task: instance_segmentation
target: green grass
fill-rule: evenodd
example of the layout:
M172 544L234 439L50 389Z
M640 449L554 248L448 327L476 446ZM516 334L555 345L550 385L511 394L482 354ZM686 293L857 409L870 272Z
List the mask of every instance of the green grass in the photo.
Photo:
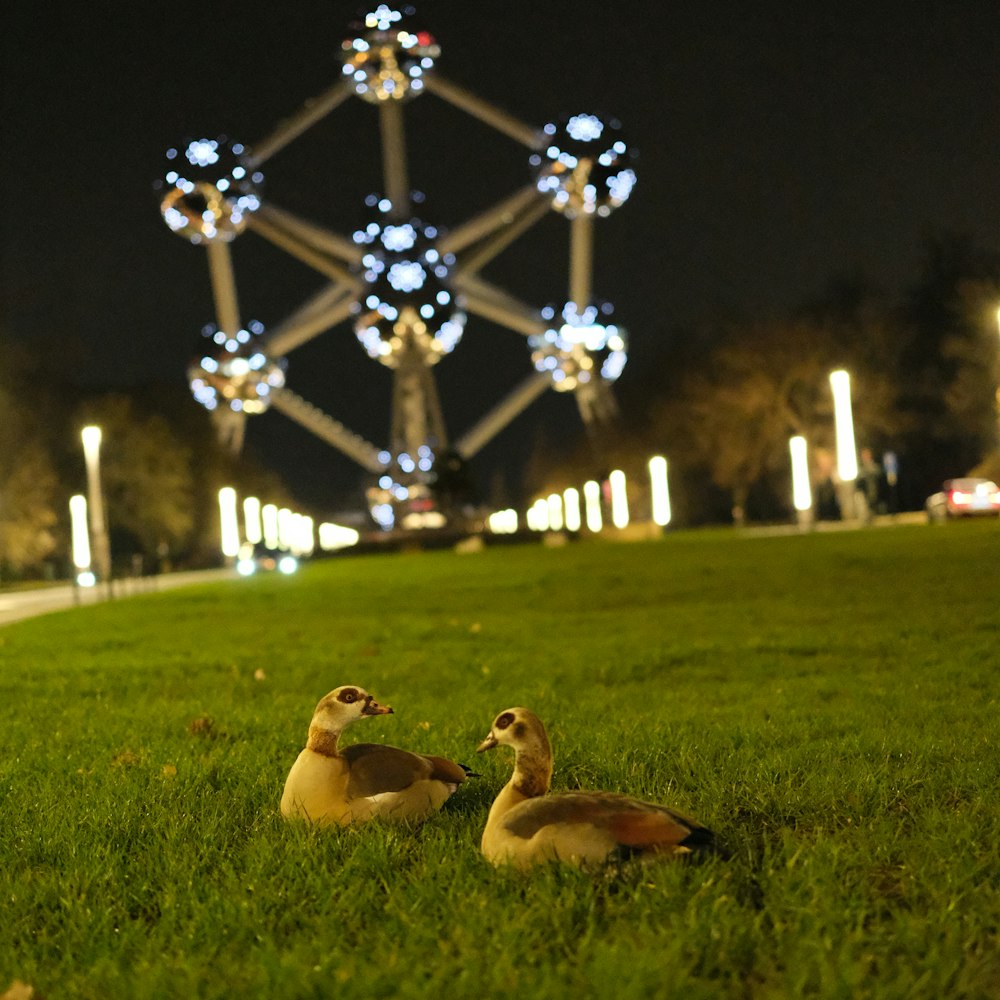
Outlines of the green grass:
M46 616L0 629L0 994L14 978L33 984L48 998L524 997L983 998L1000 996L1000 712L997 704L1000 538L996 524L955 524L783 537L746 537L723 532L676 534L654 542L337 558L308 565L294 578L271 576L156 594ZM531 707L547 722L556 755L554 786L616 789L671 804L711 825L732 851L730 860L600 875L551 868L521 876L491 869L477 854L488 803L510 773L506 752L473 753L496 713L517 703ZM398 713L355 725L347 739L381 740L466 761L482 773L422 827L316 831L288 827L276 812L281 789L318 697L341 683L361 683Z

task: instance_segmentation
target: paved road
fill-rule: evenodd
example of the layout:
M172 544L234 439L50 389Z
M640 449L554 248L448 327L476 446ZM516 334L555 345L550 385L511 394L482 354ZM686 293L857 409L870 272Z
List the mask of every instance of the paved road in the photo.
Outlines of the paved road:
M19 620L79 605L83 606L98 603L106 599L106 591L103 587L87 588L77 588L67 583L28 591L0 592L0 626ZM238 578L233 568L173 573L160 576L115 581L115 599L123 598L142 593L149 593L197 583Z

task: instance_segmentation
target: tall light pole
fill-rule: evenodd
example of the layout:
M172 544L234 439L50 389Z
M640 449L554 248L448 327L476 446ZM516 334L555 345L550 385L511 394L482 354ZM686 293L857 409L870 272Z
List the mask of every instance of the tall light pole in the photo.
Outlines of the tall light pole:
M855 481L858 475L858 468L852 410L850 376L844 369L830 372L829 379L833 396L835 421L838 491L842 519L853 520L856 514L855 503Z
M111 581L111 561L110 548L100 475L100 451L102 432L99 426L90 425L82 429L81 434L87 471L88 491L88 503L96 566L100 579L106 583L110 593Z

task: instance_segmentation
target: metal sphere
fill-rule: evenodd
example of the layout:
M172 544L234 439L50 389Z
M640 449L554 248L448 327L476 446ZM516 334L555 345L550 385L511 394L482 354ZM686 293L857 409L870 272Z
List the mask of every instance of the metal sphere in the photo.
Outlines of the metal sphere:
M344 73L360 97L375 104L385 101L410 99L423 91L423 75L432 70L441 48L429 32L413 30L407 25L415 12L412 6L393 6L381 4L364 16L363 24L358 24L355 33L343 41L341 51Z
M402 354L409 349L418 351L424 364L433 364L452 351L461 339L466 319L459 300L449 286L448 278L454 259L451 254L441 256L432 243L438 231L415 218L404 222L374 221L354 234L354 241L367 249L362 258L365 283L354 306L356 335L370 356L391 368L396 367ZM385 212L392 208L387 201L379 203Z
M161 214L169 228L194 244L216 240L230 241L246 226L246 217L260 206L260 189L264 176L244 162L244 145L222 138L189 140L180 146L167 151L168 168L163 178L153 185L161 194Z
M608 383L615 382L627 362L627 335L624 328L606 321L614 310L608 303L588 304L581 313L574 302L567 302L559 315L563 322L557 326L553 324L543 334L530 336L527 341L532 350L532 362L536 370L549 375L555 390L563 392L574 391L580 386L600 379ZM556 320L555 310L550 307L542 312L547 319Z
M543 127L549 142L544 150L531 156L530 162L537 170L537 185L540 190L551 195L553 207L572 218L580 214L608 215L628 199L636 180L635 170L629 165L635 156L621 136L619 123L612 119L603 119L591 113L563 117L559 123L550 123Z
M284 387L285 379L282 363L272 360L253 346L253 339L263 333L263 324L252 322L231 337L212 324L203 328L203 335L213 343L188 369L189 382L195 399L210 411L225 407L235 412L249 414L263 413L269 407L271 390Z

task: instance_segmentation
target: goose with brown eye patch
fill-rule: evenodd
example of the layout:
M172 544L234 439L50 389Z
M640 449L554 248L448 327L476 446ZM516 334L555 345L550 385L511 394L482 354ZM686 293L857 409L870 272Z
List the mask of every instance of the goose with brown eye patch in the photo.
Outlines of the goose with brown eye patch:
M369 692L355 685L343 685L326 694L317 704L310 723L307 742L288 773L280 805L281 814L288 820L303 820L320 825L347 825L371 820L420 821L437 811L470 774L465 766L442 757L411 752L393 746L361 743L339 748L340 735L346 727L360 719L394 713L391 707L379 704Z
M611 792L569 791L549 794L552 772L552 753L543 722L526 707L511 708L497 716L478 753L506 744L515 752L514 774L493 802L481 840L482 854L494 865L508 864L523 869L547 862L559 862L589 868L627 859L656 860L708 852L724 854L711 831L696 821L668 807Z

